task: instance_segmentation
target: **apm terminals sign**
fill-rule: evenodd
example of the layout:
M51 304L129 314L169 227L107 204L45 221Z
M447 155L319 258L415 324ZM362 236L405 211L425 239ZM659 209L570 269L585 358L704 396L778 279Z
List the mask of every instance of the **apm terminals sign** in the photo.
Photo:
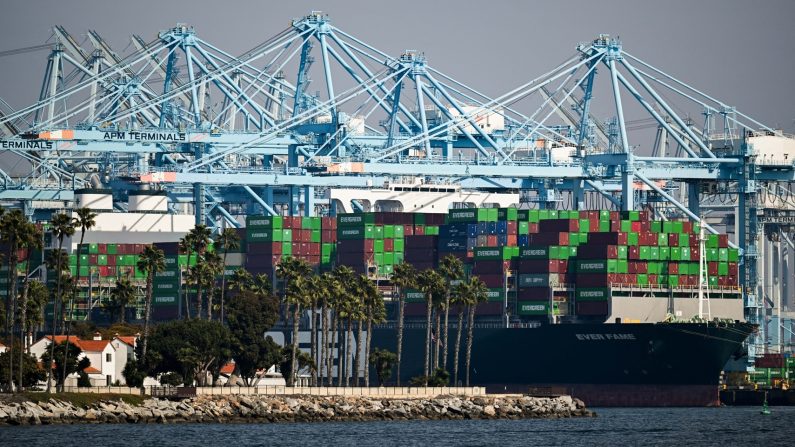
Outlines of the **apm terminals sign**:
M763 224L786 224L795 225L795 215L792 216L760 216L758 219L758 223Z

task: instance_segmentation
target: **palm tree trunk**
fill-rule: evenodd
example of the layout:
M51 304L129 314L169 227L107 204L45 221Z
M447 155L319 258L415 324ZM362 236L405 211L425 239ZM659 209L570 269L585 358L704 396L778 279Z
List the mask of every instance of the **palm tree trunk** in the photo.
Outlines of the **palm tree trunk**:
M475 305L469 306L468 327L467 347L466 354L466 359L465 386L469 387L470 381L471 354L473 340L473 331L474 321Z
M224 250L223 261L221 277L220 304L220 321L223 326L225 323L225 279L226 275L225 275L227 259L227 250Z
M334 384L334 380L333 359L336 351L338 358L339 356L338 337L337 324L338 324L336 312L334 312L331 318L330 334L330 341L329 339L330 346L328 349L327 370L329 377L328 384L333 387ZM338 378L339 374L337 374Z
M448 351L448 347L449 317L450 299L450 295L447 291L445 299L444 329L443 334L442 359L442 368L446 370L447 369Z
M404 305L405 303L401 292L399 289L398 294L398 337L397 342L396 381L397 386L400 387L401 360L402 354L402 345L404 326Z
M200 280L196 282L197 288L197 304L196 311L197 319L202 320L203 302L203 288Z
M7 319L9 323L6 328L6 333L8 333L10 338L8 378L9 389L14 392L13 375L13 364L10 352L13 349L15 328L16 324L17 304L16 293L17 295L17 268L18 262L16 236L14 236L10 249L11 253L8 266L10 279L9 284L10 291L6 301L8 310Z
M149 331L150 315L151 305L153 290L153 281L154 273L151 269L147 276L146 290L145 313L145 321L143 338L142 343L142 355L140 360L144 361L147 351L147 347Z
M297 357L299 346L298 340L300 308L300 304L296 303L294 306L293 315L293 330L292 339L293 347L291 355L291 386L295 386L295 381L298 376L297 365Z
M426 387L428 383L429 370L430 366L431 340L431 329L432 325L431 321L432 305L432 296L428 295L426 302L426 329L425 350L424 373L424 382Z
M354 385L359 388L360 384L360 366L362 354L361 351L363 331L363 320L359 319L357 322L357 332L356 344L355 359L353 369L355 380Z
M317 345L316 340L318 332L317 330L318 320L317 309L315 303L313 302L310 308L311 323L310 332L310 351L313 362L319 363L317 356ZM312 373L312 386L317 386L318 374L318 368L313 368Z
M212 312L213 292L213 288L215 285L215 279L213 279L212 282L208 283L207 286L207 320L212 322Z
M56 296L53 302L53 314L51 322L52 324L52 338L50 344L50 359L54 362L55 335L56 315L58 311L57 303L60 301L61 289L61 281L62 277L61 270L62 257L61 254L63 243L63 238L59 238L58 255L56 266L57 270L56 273L57 277ZM44 365L48 372L46 393L50 393L51 389L52 373L52 365Z
M454 352L454 379L453 383L456 387L458 383L459 355L460 347L464 313L464 306L461 304L459 304L458 319L456 342Z
M367 319L367 329L365 349L365 354L364 375L365 387L369 387L369 362L370 352L372 333L372 327L373 317L371 312Z
M326 302L324 297L321 307L321 313L320 317L322 322L319 367L319 373L320 386L324 386L328 382L326 379L328 373L326 355L327 357L328 341L327 335L328 325L328 318Z
M186 319L190 319L191 317L189 297L190 281L189 275L190 269L190 262L192 251L188 249L187 253L187 257L184 281L184 296L185 312L186 310L185 317Z
M345 361L346 365L345 384L346 387L350 386L351 371L350 370L353 366L353 353L351 348L353 347L353 320L349 315L348 319L348 323L346 341L346 357Z
M23 287L21 296L20 327L20 349L19 356L18 381L20 392L23 388L23 378L24 368L23 357L26 345L26 332L28 296L29 284L30 254L28 253L25 275L23 281Z
M434 363L434 370L438 369L440 364L440 350L442 341L441 334L441 317L440 310L438 307L435 311L435 342Z

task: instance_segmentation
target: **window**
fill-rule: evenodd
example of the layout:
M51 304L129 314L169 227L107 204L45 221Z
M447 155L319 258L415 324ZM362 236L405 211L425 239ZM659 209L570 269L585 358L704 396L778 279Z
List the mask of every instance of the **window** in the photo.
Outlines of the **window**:
M106 362L112 362L112 354L108 353L106 355Z

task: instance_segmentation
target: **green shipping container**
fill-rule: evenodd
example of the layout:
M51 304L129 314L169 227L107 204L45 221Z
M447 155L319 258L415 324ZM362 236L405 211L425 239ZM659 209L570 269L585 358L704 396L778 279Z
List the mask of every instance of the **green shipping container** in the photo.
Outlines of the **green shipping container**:
M246 216L246 224L247 232L249 228L250 229L260 229L264 228L275 229L279 229L283 228L283 218L280 216L258 216Z
M375 215L372 213L354 213L352 214L342 214L337 217L338 226L358 226L366 224L371 224L371 225L375 223Z
M549 315L549 301L532 301L528 302L517 302L518 314L527 316L532 315Z
M448 211L448 222L452 223L486 221L486 214L484 209L468 208L466 209L456 209ZM424 214L421 222L417 222L415 218L415 224L419 223L424 224ZM482 220L480 218L482 214Z
M607 301L610 297L610 289L606 288L577 288L575 292L575 299L581 301Z

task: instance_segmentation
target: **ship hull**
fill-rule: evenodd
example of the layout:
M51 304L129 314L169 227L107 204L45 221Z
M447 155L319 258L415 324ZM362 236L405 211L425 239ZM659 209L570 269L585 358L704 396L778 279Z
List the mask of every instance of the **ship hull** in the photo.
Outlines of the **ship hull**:
M535 328L475 328L469 380L470 385L485 386L489 392L569 393L591 406L710 406L719 404L719 381L721 372L728 359L741 349L742 343L753 330L753 326L745 323L714 325L683 323L666 324L575 324L545 325ZM401 384L407 384L411 378L423 375L425 360L425 330L423 325L411 323L404 330L403 349L400 374ZM392 327L374 329L372 346L396 351L396 330ZM466 333L462 333L457 383L466 384L465 358ZM454 350L457 330L452 328L449 333L448 368L453 379Z

